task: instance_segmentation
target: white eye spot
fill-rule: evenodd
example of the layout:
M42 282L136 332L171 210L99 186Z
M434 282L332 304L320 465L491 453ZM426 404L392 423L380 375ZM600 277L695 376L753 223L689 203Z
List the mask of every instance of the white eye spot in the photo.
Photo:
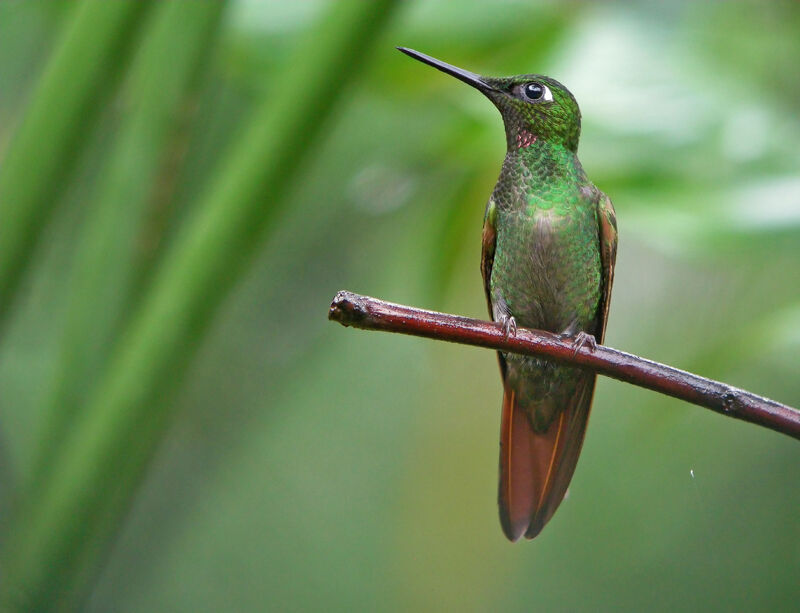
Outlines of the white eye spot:
M549 101L547 102L553 101L553 96L551 91L550 88L545 85L543 86L544 90L542 98L543 101Z

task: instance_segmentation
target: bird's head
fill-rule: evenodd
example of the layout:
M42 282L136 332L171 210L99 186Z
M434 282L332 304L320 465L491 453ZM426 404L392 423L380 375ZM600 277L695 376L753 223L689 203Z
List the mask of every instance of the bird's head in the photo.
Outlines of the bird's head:
M527 147L540 139L576 152L580 134L580 112L577 102L569 90L556 80L542 75L530 74L507 77L486 77L464 70L408 48L398 47L400 51L443 72L455 77L479 90L491 100L500 111L505 125L509 149Z

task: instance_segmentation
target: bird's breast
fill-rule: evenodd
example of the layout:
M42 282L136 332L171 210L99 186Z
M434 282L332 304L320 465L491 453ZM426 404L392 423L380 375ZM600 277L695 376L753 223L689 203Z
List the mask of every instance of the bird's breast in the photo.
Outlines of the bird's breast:
M568 329L588 330L595 318L601 289L601 268L597 222L591 202L583 206L560 199L544 199L534 196L517 209L501 212L498 219L496 252L491 281L494 299L502 299L520 326L562 332Z

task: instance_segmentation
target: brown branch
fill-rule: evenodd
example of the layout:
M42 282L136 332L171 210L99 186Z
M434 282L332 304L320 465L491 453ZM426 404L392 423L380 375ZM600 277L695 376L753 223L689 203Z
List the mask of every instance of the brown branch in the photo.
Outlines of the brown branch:
M341 290L335 297L330 307L329 318L344 325L367 330L376 330L406 334L546 358L595 371L604 375L696 404L722 414L756 424L800 439L800 411L774 401L737 388L662 364L600 345L593 349L585 346L576 351L572 341L547 332L519 328L514 336L506 338L500 324L395 304Z

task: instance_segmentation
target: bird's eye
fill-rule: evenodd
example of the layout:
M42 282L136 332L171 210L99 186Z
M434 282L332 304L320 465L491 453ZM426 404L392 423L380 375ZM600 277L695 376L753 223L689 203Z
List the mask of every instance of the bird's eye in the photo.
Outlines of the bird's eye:
M526 83L522 88L522 92L525 98L532 101L552 101L553 99L550 89L545 85L535 82Z
M529 83L524 86L524 93L527 98L533 100L538 100L542 98L544 92L544 88L540 84L536 83Z

